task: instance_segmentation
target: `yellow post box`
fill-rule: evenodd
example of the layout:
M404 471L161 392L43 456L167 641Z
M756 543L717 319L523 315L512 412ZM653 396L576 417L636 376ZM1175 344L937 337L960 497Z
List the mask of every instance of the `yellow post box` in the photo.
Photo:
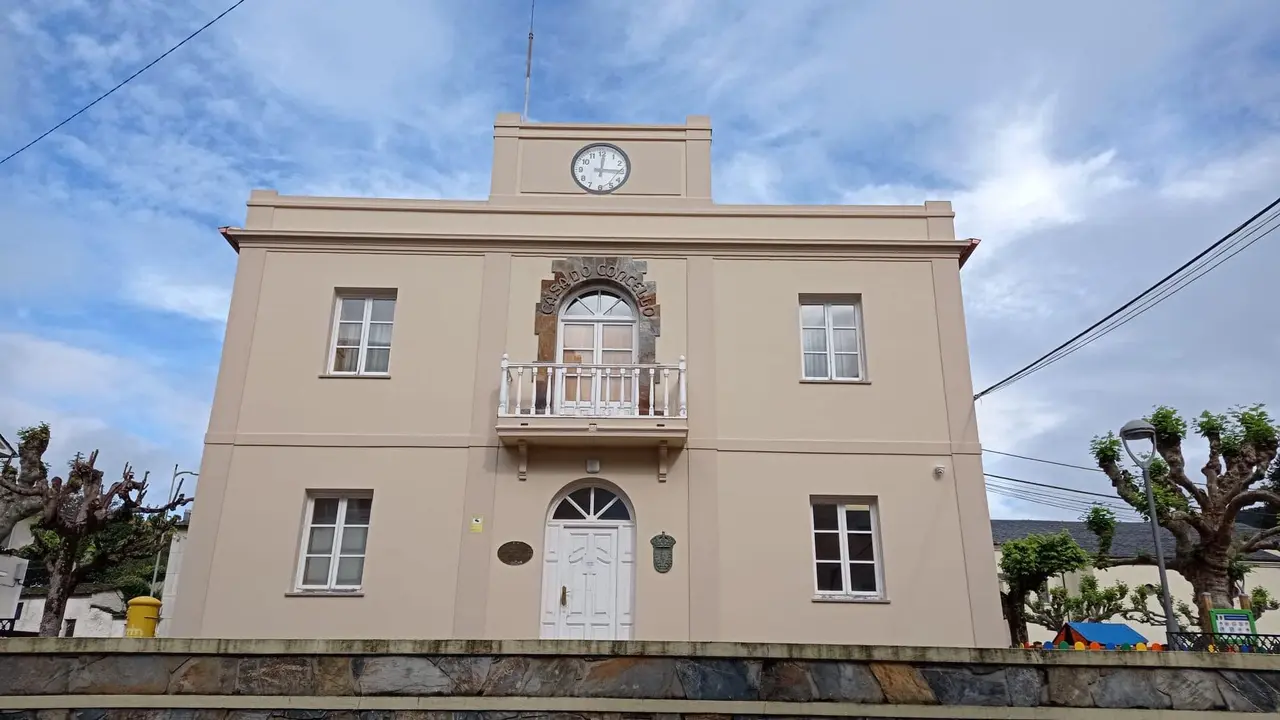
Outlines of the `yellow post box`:
M155 597L141 596L129 600L126 614L125 637L131 637L146 638L155 637L160 615L161 601Z

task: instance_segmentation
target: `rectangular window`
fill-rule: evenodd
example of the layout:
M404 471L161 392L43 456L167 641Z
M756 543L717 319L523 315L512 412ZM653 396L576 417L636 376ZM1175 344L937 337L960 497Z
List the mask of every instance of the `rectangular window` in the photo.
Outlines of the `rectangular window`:
M329 367L330 373L341 375L386 375L389 371L389 362L396 300L394 296L362 296L344 295L338 297L335 311Z
M878 529L874 503L866 501L844 503L832 501L815 501L812 505L812 524L816 590L818 595L868 597L881 597L883 593L882 570L877 538Z
M802 302L800 309L800 320L802 340L802 373L805 380L855 381L863 379L862 347L860 333L860 304L855 300L839 302Z
M74 637L77 623L76 619L65 619L63 637Z
M367 538L370 522L372 498L367 495L340 496L336 495L315 495L308 498L305 531L303 535L297 581L298 590L327 590L354 591L361 587L364 567Z

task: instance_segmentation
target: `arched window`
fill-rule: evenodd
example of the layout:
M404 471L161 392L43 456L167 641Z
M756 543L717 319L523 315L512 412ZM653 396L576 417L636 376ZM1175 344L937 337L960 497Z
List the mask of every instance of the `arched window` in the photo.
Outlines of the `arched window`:
M623 366L615 369L611 367L596 370L571 368L564 371L562 407L579 408L603 406L607 411L634 404L633 370L625 367L635 363L637 320L635 309L620 295L609 290L596 288L587 290L564 303L562 307L558 337L558 361L567 365Z
M552 520L569 521L631 521L631 515L624 501L615 493L605 488L592 486L580 488L569 493L557 506L552 515Z

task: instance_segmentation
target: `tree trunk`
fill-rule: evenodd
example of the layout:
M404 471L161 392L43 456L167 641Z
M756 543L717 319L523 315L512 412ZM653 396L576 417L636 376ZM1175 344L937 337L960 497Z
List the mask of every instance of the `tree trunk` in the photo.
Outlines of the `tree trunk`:
M49 588L44 605L39 631L40 637L56 637L60 635L68 600L76 584L75 559L78 553L78 542L64 538L59 544L50 567Z
M1001 594L1001 600L1010 638L1011 647L1021 647L1028 642L1028 636L1025 611L1025 593L1016 593L1012 591Z
M1228 559L1228 548L1209 545L1202 550L1202 558L1198 573L1183 574L1192 586L1192 606L1196 611L1196 617L1202 633L1213 633L1213 624L1204 608L1201 598L1207 593L1212 606L1219 610L1231 606L1231 581L1228 575L1230 563Z
M1210 617L1206 613L1201 600L1203 594L1208 593L1213 608L1229 608L1233 606L1230 595L1230 583L1225 571L1217 572L1210 570L1194 574L1188 578L1192 586L1193 591L1192 604L1196 611L1201 633L1210 633L1214 631Z

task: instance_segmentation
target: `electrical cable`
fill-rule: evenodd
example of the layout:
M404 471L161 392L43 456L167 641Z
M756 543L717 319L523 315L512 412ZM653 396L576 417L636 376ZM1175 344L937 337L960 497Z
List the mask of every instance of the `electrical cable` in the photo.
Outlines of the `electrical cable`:
M1096 472L1103 472L1100 468L1084 466L1033 457L983 448L983 452L1037 462L1064 467Z
M1112 320L1108 325L1099 329L1078 344L1047 361L1017 379L1046 368L1085 347L1129 322L1233 257L1277 229L1280 225L1274 225L1259 235L1224 257L1220 256L1250 236L1242 236L1237 242L1221 248L1217 256L1222 258L1208 267L1203 265L1195 270L1195 274L1189 274L1179 279L1125 314ZM1270 222L1280 215L1279 210L1264 222ZM1260 225L1251 231L1250 235L1259 231L1264 226Z
M1031 501L1050 501L1064 506L1069 505L1071 509L1086 511L1094 507L1103 507L1118 512L1134 512L1133 508L1124 505L1090 501L1083 499L1075 499L1042 491L1035 491L1005 486L993 483L988 483L988 489L1019 497Z
M974 398L1002 388L1047 367L1079 350L1130 321L1187 286L1276 229L1275 225L1225 257L1223 255L1258 232L1267 224L1280 215L1279 209L1269 217L1246 234L1233 240L1230 244L1220 248L1205 259L1202 264L1153 295L1144 299L1141 304L1118 317L1114 312L1105 326L1098 327L1106 318L1071 341L1055 350L1041 358L1033 366L1029 366L984 391Z
M1163 288L1185 271L1229 242L1261 217L1280 205L1280 196L1247 220L1154 284L1103 318L1039 358L1002 380L974 395L975 401L1034 373L1056 360L1045 361L1062 353L1069 354L1074 351L1073 346L1079 341L1107 323ZM1144 312L1173 293L1169 293L1139 312ZM1179 286L1179 290L1203 275L1202 273L1191 280ZM1234 253L1209 268L1207 272L1231 257ZM1114 326L1120 326L1137 315L1133 315ZM1269 234L1269 230L1244 247Z
M245 0L239 0L211 20L143 67L71 115L23 146L19 148L0 160L0 165L2 165L47 137L115 92L204 31L245 2Z
M1063 496L1057 496L1047 493L1019 488L1012 488L988 482L987 491L1005 497L1015 498L1026 502L1084 513L1095 507L1104 507L1114 512L1119 516L1127 517L1131 515L1137 518L1138 514L1132 507L1105 503L1096 503L1083 499L1076 499Z
M1117 499L1115 495L1111 494L1106 494L1047 484L1023 480L1006 476L988 473L984 473L985 477L1032 486L1057 490L1079 494L1110 499Z
M1274 226L1225 257L1221 256L1260 230L1279 215L1279 210L1247 234L1238 238L1219 250L1191 272L1179 278L1121 316L1113 318L1100 328L1097 323L1092 330L1073 338L1071 347L1062 346L1041 358L1033 366L1029 366L975 396L975 399L1006 386L1048 367L1117 329L1198 279L1275 230ZM1216 263L1211 261L1221 257Z

